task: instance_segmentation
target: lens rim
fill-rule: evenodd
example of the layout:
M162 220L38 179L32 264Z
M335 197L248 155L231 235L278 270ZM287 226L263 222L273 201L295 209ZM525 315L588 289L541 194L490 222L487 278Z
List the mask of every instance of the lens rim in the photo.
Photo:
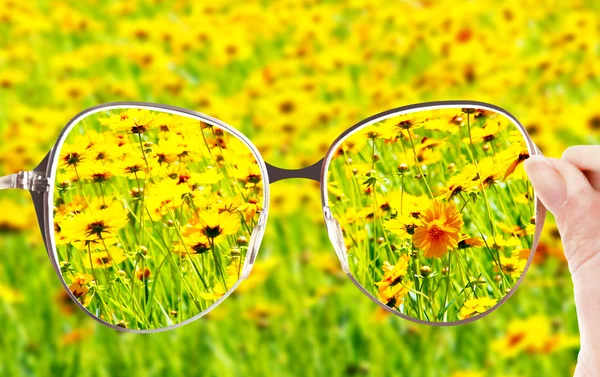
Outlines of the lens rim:
M93 114L104 111L120 109L142 109L163 112L201 121L223 129L242 141L254 156L260 168L263 180L263 208L259 221L261 225L258 229L257 239L261 240L265 231L269 208L270 198L270 183L266 164L259 151L249 139L242 133L226 123L217 119L199 112L173 106L144 102L112 102L94 106L82 111L76 115L65 125L52 149L35 171L44 174L48 178L49 189L40 196L36 194L33 198L47 251L52 265L63 287L72 301L90 317L101 324L121 332L136 333L154 333L166 331L186 325L202 317L219 305L241 284L245 277L241 276L235 284L220 298L202 312L179 323L155 329L135 329L125 328L109 323L93 314L73 295L63 277L58 262L54 229L53 207L55 183L58 167L60 152L71 130L83 119ZM252 255L247 255L244 261L243 270L249 272L252 267L251 261L256 258L258 247L256 247Z
M436 101L413 104L392 109L376 114L359 122L342 133L331 145L325 155L320 177L321 187L321 197L323 212L327 228L332 224L328 220L329 207L328 188L328 172L330 164L337 150L342 142L351 135L373 124L392 117L422 111L455 108L476 108L496 112L508 118L520 132L526 143L530 156L543 154L533 141L524 126L513 115L503 108L484 102L465 100L448 100L446 101ZM366 295L374 302L387 311L397 316L410 321L421 324L440 327L462 325L481 319L495 311L507 301L518 289L525 277L533 261L541 235L547 212L534 190L536 222L536 227L530 254L523 272L509 292L500 299L495 305L485 312L476 316L457 321L441 322L430 322L407 315L387 306L379 300L356 280L351 271L346 273L351 281ZM330 240L335 249L336 241L331 236L335 232L328 231ZM342 265L348 263L338 256Z

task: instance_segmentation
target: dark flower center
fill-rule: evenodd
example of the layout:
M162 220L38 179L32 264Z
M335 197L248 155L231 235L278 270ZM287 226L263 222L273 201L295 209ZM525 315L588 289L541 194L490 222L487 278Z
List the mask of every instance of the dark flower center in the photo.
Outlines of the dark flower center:
M97 183L101 183L105 182L110 178L110 174L106 172L104 173L97 173L92 175L92 180Z
M185 174L179 174L178 184L186 183L192 177L188 174L183 173Z
M132 174L142 171L143 168L142 165L130 165L132 166L128 166L125 168L125 172Z
M131 129L132 133L136 134L140 134L144 133L147 129L145 125L139 125L135 124Z
M81 155L78 153L75 152L67 154L64 158L64 162L65 161L67 165L74 166L78 165L83 159Z
M394 280L391 284L393 286L397 284L402 282L403 280L403 276L400 276Z
M96 235L101 238L102 233L106 231L108 227L105 225L103 221L98 221L100 222L94 222L88 225L87 227L88 235Z
M213 227L207 225L207 226L204 227L203 231L206 236L210 238L215 238L222 234L223 229L218 225Z
M527 152L523 152L521 153L520 153L518 157L518 161L520 162L524 161L530 157L529 153Z
M294 111L295 107L294 103L290 101L285 101L280 104L279 108L282 114L288 114Z
M261 176L256 174L251 174L246 177L246 182L249 183L257 184L258 183L261 181Z
M161 164L165 162L167 162L167 156L164 154L157 154L158 158L158 162Z
M515 265L511 264L508 264L503 266L505 272L510 273L516 272L517 268Z
M203 253L207 252L209 249L208 245L204 243L198 243L191 247L195 252L200 254Z
M413 125L415 123L411 120L403 120L398 123L398 127L399 127L406 130L410 129Z
M111 260L109 256L102 256L104 257L99 257L96 259L98 264L103 265L111 262Z
M589 121L589 125L591 129L596 130L600 129L600 115L594 115Z

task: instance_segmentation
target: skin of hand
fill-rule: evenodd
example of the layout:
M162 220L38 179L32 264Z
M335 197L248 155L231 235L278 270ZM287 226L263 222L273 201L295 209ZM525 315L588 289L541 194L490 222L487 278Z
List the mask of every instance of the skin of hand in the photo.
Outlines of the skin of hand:
M581 342L581 346L575 376L580 377L600 376L600 146L575 146L567 149L560 160L537 155L530 157L525 163L526 171L537 195L545 207L554 214L560 234L574 285L574 292Z

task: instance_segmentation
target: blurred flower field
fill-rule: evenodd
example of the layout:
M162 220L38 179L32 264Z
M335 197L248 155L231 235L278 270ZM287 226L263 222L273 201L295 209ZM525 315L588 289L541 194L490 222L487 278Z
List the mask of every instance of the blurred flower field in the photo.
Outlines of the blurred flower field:
M567 145L597 142L600 135L599 80L600 6L592 1L557 2L512 1L292 2L235 2L202 4L189 1L63 2L0 0L0 175L34 168L53 144L65 123L81 110L100 103L125 100L159 102L203 112L231 124L250 137L268 162L284 168L298 168L316 162L340 133L363 118L388 109L427 100L464 99L484 101L503 107L520 119L544 154L558 157ZM566 376L573 372L578 348L577 326L570 279L555 225L548 219L532 269L515 295L500 310L468 326L445 328L424 327L395 318L378 308L345 277L327 237L321 214L318 185L308 181L288 181L273 184L268 230L252 274L229 299L203 319L174 331L146 336L122 334L96 324L70 302L48 260L27 193L3 191L0 195L0 375L5 376L138 376L204 375L209 376L360 376L364 375L477 376Z

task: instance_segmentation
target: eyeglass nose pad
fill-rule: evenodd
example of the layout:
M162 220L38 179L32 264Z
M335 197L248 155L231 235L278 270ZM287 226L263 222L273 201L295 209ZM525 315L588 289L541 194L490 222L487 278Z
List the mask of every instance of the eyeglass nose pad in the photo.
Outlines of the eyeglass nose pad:
M342 231L341 227L338 221L332 215L330 208L326 205L323 209L326 226L328 233L328 235L334 247L336 253L341 264L342 269L345 273L349 275L350 271L348 263L347 252Z
M241 276L243 280L244 279L248 278L258 254L258 251L264 235L264 231L266 223L267 214L266 212L262 212L256 225L253 231L249 241L248 248L244 265Z

